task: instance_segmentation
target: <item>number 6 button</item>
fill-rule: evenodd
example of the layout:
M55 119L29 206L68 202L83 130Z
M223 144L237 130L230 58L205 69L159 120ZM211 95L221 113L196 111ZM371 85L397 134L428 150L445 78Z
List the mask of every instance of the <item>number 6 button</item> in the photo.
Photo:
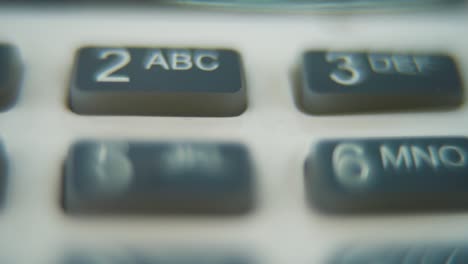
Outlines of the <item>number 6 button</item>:
M422 137L420 138L394 138L350 139L327 140L318 143L308 157L305 164L305 176L306 188L309 200L315 207L330 213L351 213L387 211L468 209L468 139L461 137Z
M70 106L73 111L80 114L115 115L153 115L176 116L234 116L239 115L246 109L246 96L240 55L236 51L223 49L183 49L161 48L122 48L86 47L80 49L77 54L76 64L70 90Z
M301 98L302 107L308 112L315 114L322 114L373 111L378 110L401 110L405 109L451 107L460 105L462 101L462 86L456 65L450 57L443 55L411 54L405 53L375 53L353 52L326 52L310 51L303 56L303 78Z

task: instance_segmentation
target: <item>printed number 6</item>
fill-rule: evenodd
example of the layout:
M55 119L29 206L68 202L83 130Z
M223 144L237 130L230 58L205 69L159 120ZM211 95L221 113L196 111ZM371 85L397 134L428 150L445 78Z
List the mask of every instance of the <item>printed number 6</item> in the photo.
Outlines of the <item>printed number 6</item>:
M341 61L338 65L339 70L335 70L330 73L330 78L337 83L343 85L353 85L357 84L362 81L363 77L361 66L359 62L353 54L333 53L326 53L326 62L332 62Z
M370 168L369 163L364 154L364 150L361 146L354 144L340 144L335 147L333 152L332 161L334 171L339 181L343 184L350 187L360 187L366 184L370 175Z
M121 69L125 66L131 61L131 57L128 51L121 49L114 49L112 50L104 50L99 53L99 59L106 59L110 56L116 56L116 59L109 64L96 74L96 82L130 82L130 77L123 75L114 75L115 72Z

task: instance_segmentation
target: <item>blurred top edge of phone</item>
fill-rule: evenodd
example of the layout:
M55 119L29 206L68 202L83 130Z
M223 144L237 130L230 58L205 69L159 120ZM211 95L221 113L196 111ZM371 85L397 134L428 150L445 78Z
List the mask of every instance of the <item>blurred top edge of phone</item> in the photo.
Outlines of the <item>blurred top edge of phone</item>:
M18 4L43 5L41 4L54 5L83 4L102 5L116 4L123 5L129 4L133 5L138 4L180 8L225 10L263 12L267 12L271 11L278 12L298 11L302 12L306 11L335 11L358 10L407 10L447 7L451 7L466 3L466 0L0 0L0 4Z

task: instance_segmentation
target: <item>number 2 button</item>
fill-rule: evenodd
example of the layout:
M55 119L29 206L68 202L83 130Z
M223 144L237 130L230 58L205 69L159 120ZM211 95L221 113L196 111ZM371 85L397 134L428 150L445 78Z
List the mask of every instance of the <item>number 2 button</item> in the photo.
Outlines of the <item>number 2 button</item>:
M224 49L124 48L86 47L80 49L77 54L75 67L71 85L69 101L71 109L78 114L115 115L150 115L173 116L234 116L239 115L246 109L246 96L241 59L236 51Z

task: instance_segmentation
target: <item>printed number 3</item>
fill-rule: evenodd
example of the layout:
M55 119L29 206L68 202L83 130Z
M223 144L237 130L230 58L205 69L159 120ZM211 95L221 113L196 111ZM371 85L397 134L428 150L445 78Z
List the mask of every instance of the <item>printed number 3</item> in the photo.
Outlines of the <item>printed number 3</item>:
M361 64L359 60L352 54L334 53L326 53L326 62L333 62L340 61L337 67L338 69L331 72L329 76L334 81L339 84L344 85L353 85L357 84L362 81L363 77Z
M130 82L130 77L123 75L119 75L113 74L117 71L121 69L125 66L131 61L131 57L128 51L120 49L116 49L112 50L104 50L99 53L99 59L106 59L110 56L116 56L115 60L108 64L96 74L96 82Z

